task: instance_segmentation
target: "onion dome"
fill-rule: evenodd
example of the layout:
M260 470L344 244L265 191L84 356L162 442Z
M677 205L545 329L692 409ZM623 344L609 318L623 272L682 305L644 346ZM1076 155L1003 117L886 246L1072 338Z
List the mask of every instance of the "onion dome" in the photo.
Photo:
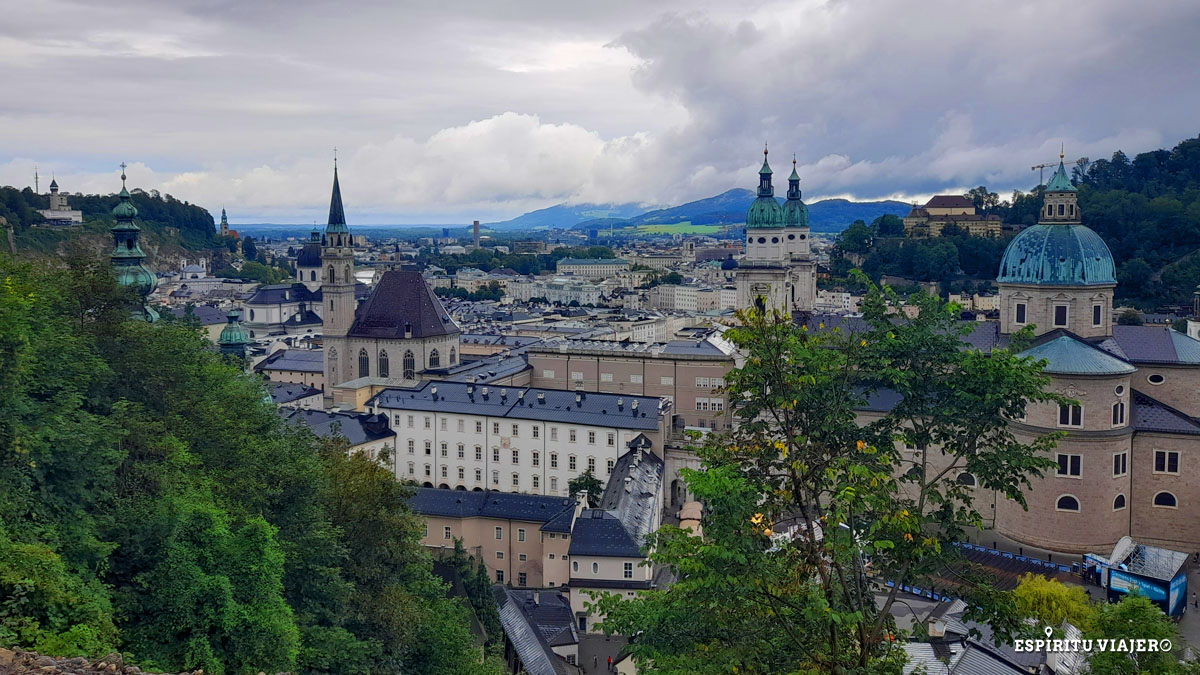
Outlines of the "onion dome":
M112 215L119 221L123 219L131 220L139 214L136 208L132 203L131 197L124 184L119 194L120 202L112 209Z
M145 254L140 247L139 241L140 229L132 220L138 213L131 201L130 195L124 184L126 177L123 171L121 178L123 183L119 202L112 212L117 222L110 231L113 235L114 245L111 255L111 260L115 276L120 286L134 288L142 300L141 306L135 310L135 314L148 321L154 321L158 314L143 302L157 286L157 276L144 265Z
M789 186L786 200L782 207L783 211L783 222L785 227L809 228L809 213L807 207L801 199L800 180L796 167L796 160L793 158L793 170L789 179Z
M219 350L224 354L235 355L240 357L245 355L245 347L250 341L247 331L240 323L240 312L235 309L227 313L227 324L223 329L218 339Z
M739 266L738 262L734 259L732 255L728 255L725 260L723 260L720 267L723 271L736 270Z
M1010 243L1003 254L997 281L1001 283L1065 286L1103 286L1116 284L1114 259L1103 239L1091 229L1081 224L1041 223L1021 231Z
M756 199L751 205L746 216L746 229L775 229L782 228L784 220L783 209L775 198L772 183L772 171L767 161L767 151L764 147L764 162L760 171L760 183Z

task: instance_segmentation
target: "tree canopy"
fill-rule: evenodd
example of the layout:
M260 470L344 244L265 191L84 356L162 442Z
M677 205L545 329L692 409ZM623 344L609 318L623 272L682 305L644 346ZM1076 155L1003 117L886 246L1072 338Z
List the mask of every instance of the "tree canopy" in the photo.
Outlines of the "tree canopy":
M466 608L449 598L419 542L421 522L406 506L411 491L372 459L348 455L345 442L320 441L305 430L285 426L258 380L221 357L193 325L167 321L152 325L129 319L130 292L115 285L107 261L73 252L63 270L0 258L0 460L0 597L6 598L0 617L0 643L68 657L124 651L143 667L174 672L199 668L214 674L266 671L467 673L496 671L472 647Z

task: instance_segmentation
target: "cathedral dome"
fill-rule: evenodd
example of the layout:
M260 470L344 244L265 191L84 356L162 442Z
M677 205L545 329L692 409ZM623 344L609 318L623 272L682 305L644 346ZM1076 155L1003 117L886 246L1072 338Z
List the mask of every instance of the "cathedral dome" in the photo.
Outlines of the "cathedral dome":
M130 264L126 265L115 265L114 270L118 284L123 287L134 287L138 295L144 298L152 293L157 286L158 279L154 273L141 264Z
M783 223L785 227L801 227L805 228L809 227L809 213L806 205L798 199L795 200L789 199L782 205L783 219Z
M1025 229L1012 240L1003 254L997 281L1003 283L1066 286L1100 286L1116 284L1114 259L1103 239L1091 229L1081 224L1056 224L1043 223Z
M784 209L773 196L758 197L751 205L746 217L746 228L751 229L780 228L784 226Z

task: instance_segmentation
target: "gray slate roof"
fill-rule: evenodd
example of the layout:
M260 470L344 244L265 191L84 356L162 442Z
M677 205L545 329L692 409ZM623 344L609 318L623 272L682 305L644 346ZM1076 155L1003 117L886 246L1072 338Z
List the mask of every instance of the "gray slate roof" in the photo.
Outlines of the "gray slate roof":
M302 283L264 285L259 287L250 298L246 300L246 305L276 305L295 302L319 302L323 299L321 290L311 291Z
M579 668L568 664L564 658L554 653L538 625L523 609L524 603L517 591L508 589L499 584L492 587L504 631L522 664L524 672L530 675L571 675L583 672ZM551 593L547 591L542 591L544 596Z
M349 332L350 337L394 339L405 339L407 327L411 327L411 337L416 339L458 334L460 331L420 272L408 270L391 270L384 273L368 299L357 311L355 320Z
M1111 352L1134 363L1200 365L1200 342L1174 330L1168 326L1131 326L1115 325L1113 329L1112 341L1106 341L1101 345Z
M306 425L318 436L325 438L344 437L354 446L394 436L387 425L387 417L383 415L374 415L354 413L329 412L288 408L280 408L280 412L286 422L292 425Z
M1133 390L1131 423L1135 431L1200 435L1200 425L1184 413L1137 390Z
M258 372L271 371L286 371L324 373L323 350L284 349L276 352L255 366L254 370Z
M661 506L659 498L662 486L664 461L653 453L631 450L619 457L609 478L599 506L615 516L634 542L639 545L643 543L657 523L655 516Z
M285 404L311 396L321 394L322 390L302 384L273 382L269 385L274 404Z
M641 557L640 545L625 528L620 520L612 513L599 509L585 509L576 520L572 534L569 556Z
M220 309L206 305L191 305L193 315L202 326L207 326L227 323L226 313ZM176 318L183 319L187 316L187 307L173 307L169 310Z
M659 428L658 398L601 393L524 387L503 387L443 381L425 381L413 388L388 388L368 401L368 405L390 410L409 410L451 412L507 418L570 423L628 429L655 430Z
M570 498L489 491L465 491L421 487L409 501L412 510L422 515L459 518L476 517L517 520L544 523L541 531L570 533L576 501Z

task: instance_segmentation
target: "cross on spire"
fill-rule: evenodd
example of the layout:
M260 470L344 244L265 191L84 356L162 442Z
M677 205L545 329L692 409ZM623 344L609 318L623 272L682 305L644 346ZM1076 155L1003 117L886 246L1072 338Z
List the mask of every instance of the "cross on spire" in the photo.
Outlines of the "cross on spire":
M335 169L336 169L337 163L337 149L335 146L333 149L333 160Z
M123 162L119 165L122 170L121 178L122 180L123 188L125 188L126 175L125 170L127 167L127 163Z

